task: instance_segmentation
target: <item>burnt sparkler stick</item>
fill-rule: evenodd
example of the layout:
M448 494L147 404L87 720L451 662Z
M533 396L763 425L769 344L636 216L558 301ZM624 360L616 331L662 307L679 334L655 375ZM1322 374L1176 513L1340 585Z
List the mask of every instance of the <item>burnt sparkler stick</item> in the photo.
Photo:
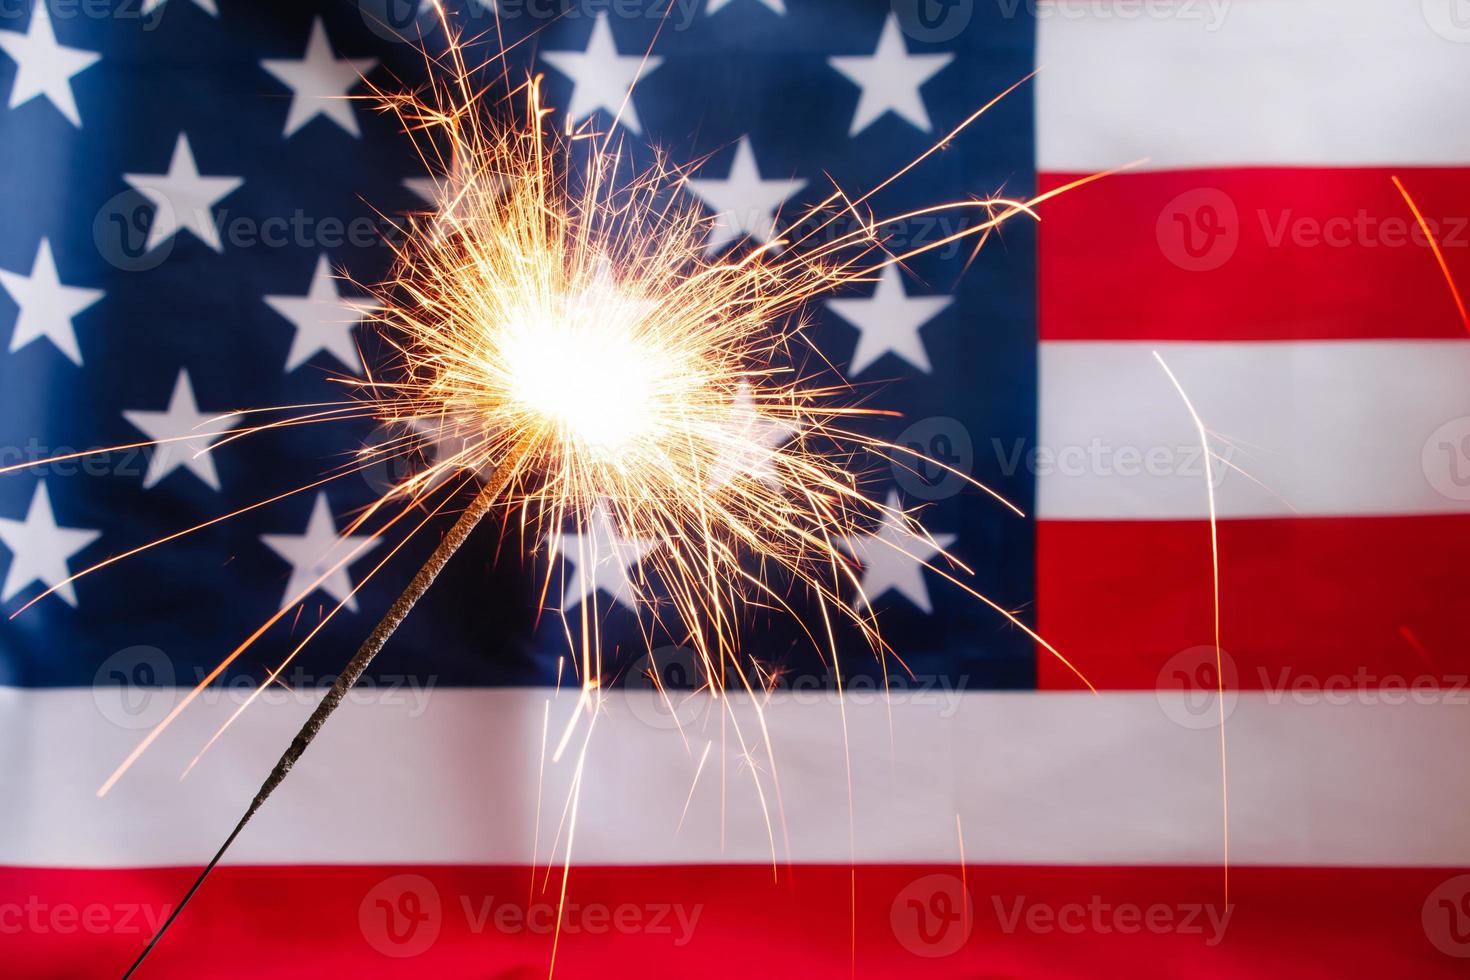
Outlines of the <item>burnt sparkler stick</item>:
M433 583L448 562L494 505L513 478L516 468L514 464L504 464L496 470L366 639L325 696L298 732L258 791L232 831L200 873L186 893L122 977L126 980L135 974L250 821L284 780L369 665Z

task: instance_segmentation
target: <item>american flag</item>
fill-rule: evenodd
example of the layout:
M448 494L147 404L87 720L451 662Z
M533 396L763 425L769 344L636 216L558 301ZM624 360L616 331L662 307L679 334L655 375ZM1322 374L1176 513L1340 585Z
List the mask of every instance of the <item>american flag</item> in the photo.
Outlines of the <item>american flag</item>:
M925 525L976 573L976 587L1035 626L1100 688L1097 697L1016 629L898 552L859 548L864 586L911 675L850 655L839 700L833 669L776 624L755 634L753 654L781 675L767 710L777 767L745 751L707 700L660 701L648 670L677 688L690 665L677 648L650 656L602 570L569 574L568 609L602 591L620 685L608 694L568 841L569 765L551 750L574 705L558 622L534 616L541 567L498 553L489 527L459 556L144 968L143 976L539 976L592 976L1050 976L1141 975L1462 976L1470 949L1470 633L1465 614L1470 498L1470 340L1425 228L1453 277L1470 281L1469 7L1461 0L499 0L448 0L449 19L489 57L505 37L513 73L545 72L549 100L576 123L618 124L627 138L703 164L688 189L720 221L711 249L764 238L832 188L872 188L1013 82L1038 73L881 198L886 213L1000 191L1019 199L1122 164L1131 168L1046 203L1039 226L1017 219L978 253L942 248L813 308L816 341L885 415L870 430L975 476L1026 511L1020 518L938 470L891 470L879 492L924 510ZM367 423L299 427L202 453L239 408L333 401L376 355L355 282L384 275L393 216L435 206L433 182L393 121L347 95L424 80L423 46L444 43L432 6L408 0L12 0L0 7L1 170L0 467L84 449L197 434L193 442L38 465L0 476L0 607L7 615L88 564L322 478L382 433ZM207 691L105 798L94 792L121 759L228 651L320 572L348 518L401 475L382 469L332 480L69 584L0 628L0 918L7 976L116 976L161 922L428 543L395 558L181 782L193 755L332 603L348 598L386 542L334 577ZM1214 672L1208 480L1218 503L1224 672ZM939 220L884 228L895 245L929 242L956 230ZM1209 457L1154 351L1174 370L1211 432Z

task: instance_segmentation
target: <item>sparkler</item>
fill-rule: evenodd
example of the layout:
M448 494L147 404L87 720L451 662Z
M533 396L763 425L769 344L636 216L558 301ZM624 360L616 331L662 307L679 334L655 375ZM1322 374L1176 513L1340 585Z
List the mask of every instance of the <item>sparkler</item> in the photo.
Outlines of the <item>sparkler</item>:
M488 514L500 509L527 554L545 549L554 562L562 528L576 526L579 575L610 558L631 569L626 583L650 644L655 630L686 637L711 697L733 688L754 694L773 679L742 659L740 629L746 609L794 611L790 592L805 593L819 611L808 638L837 663L839 622L851 623L877 657L903 661L882 639L848 544L865 526L897 529L882 539L989 606L1076 672L1064 657L1016 616L963 581L969 570L940 547L911 513L866 496L856 464L866 454L893 461L913 453L850 430L846 421L874 412L841 404L847 387L803 366L821 355L806 344L801 308L819 293L873 277L883 267L970 237L979 246L1002 223L1102 173L1025 200L996 197L938 204L876 221L865 205L873 195L930 156L1003 96L982 107L905 168L859 198L835 190L791 226L805 230L723 261L704 256L711 221L681 190L688 172L662 160L637 172L609 133L551 128L536 78L510 89L506 100L525 109L508 123L490 116L456 40L431 68L428 89L414 95L373 91L380 107L396 115L442 183L442 209L409 222L396 249L395 273L375 294L375 320L396 353L391 371L371 377L351 403L296 407L297 415L229 430L211 448L272 428L370 416L400 427L404 435L359 452L359 468L423 450L435 432L453 434L460 447L389 490L346 529L347 535L397 506L384 531L423 508L436 515L481 473L484 484L341 674L271 772L238 823L127 973L135 972L455 552ZM604 670L594 590L574 618L561 614L588 715L595 715ZM958 231L897 255L883 251L879 224L949 211L974 217ZM284 609L235 650L148 734L99 790L104 793L197 695L286 613ZM260 686L264 690L339 610L340 603ZM70 581L144 549L139 548L79 572ZM549 569L541 589L543 606L555 578ZM349 553L322 577L357 557Z

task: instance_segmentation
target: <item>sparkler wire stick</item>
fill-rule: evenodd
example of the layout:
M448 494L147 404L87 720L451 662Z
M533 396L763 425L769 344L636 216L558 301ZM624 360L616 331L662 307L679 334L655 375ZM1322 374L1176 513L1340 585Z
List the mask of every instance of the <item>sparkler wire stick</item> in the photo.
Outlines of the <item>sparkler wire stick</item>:
M513 478L518 467L513 460L508 460L493 473L405 589L392 604L288 746L231 832L160 927L123 976L123 980L133 976L250 821L284 780L369 665L483 518L487 515Z

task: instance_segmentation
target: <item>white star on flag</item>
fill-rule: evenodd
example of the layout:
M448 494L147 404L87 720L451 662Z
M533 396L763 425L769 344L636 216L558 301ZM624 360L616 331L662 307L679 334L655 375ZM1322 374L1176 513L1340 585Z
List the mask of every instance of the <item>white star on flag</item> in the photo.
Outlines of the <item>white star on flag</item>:
M124 419L160 444L154 447L142 486L149 490L177 468L184 467L216 492L222 488L209 448L222 432L231 428L241 416L232 414L223 416L199 411L188 372L180 370L166 411L127 410L123 412Z
M377 58L339 59L335 57L323 20L319 17L313 20L305 54L302 59L262 59L261 67L291 89L292 94L283 135L288 138L318 115L330 120L356 138L362 135L347 92L361 81L363 76L378 64Z
M887 112L892 111L925 132L933 128L920 91L921 86L950 63L954 57L952 53L910 54L906 47L897 14L890 14L885 22L875 52L869 56L837 56L828 58L830 66L862 88L849 135L855 136Z
M180 132L166 174L123 174L123 180L148 199L156 207L145 249L150 251L180 230L191 232L214 251L224 252L212 210L215 204L245 183L241 177L204 176L199 173L187 136Z
M326 492L318 493L304 534L264 534L260 540L293 567L282 603L282 608L307 599L306 590L323 591L351 612L356 612L358 608L348 568L381 543L381 539L365 535L339 536L330 509ZM312 588L318 577L323 580Z
M827 307L861 332L848 370L849 376L857 376L886 353L892 352L927 374L933 370L919 332L921 328L952 303L954 298L946 296L908 296L896 265L888 265L882 270L879 282L871 298L846 298L827 300Z
M46 338L77 366L82 366L83 361L72 321L75 316L105 296L104 290L62 285L48 240L42 237L29 276L0 269L0 283L20 308L9 347L12 354L36 339Z
M640 562L658 543L651 540L622 538L616 531L604 506L598 504L581 532L561 534L557 550L564 562L573 565L574 571L565 580L561 610L566 613L587 597L600 590L627 608L636 610L635 593L630 568Z
M72 48L58 44L51 23L46 0L36 0L26 33L0 32L0 48L18 65L8 104L13 109L38 96L43 96L74 126L80 128L82 123L71 86L71 78L97 62L101 57L100 53Z
M747 235L762 243L769 241L774 233L777 212L784 201L806 185L806 181L794 179L764 179L760 173L749 137L745 136L738 142L729 174L725 179L689 178L686 182L691 191L717 213L705 248L711 253Z
M797 435L797 428L762 414L755 403L749 384L741 382L732 409L728 440L722 439L725 444L709 478L714 488L722 487L742 476L750 476L774 487L780 484L770 461L774 453Z
M368 300L341 297L326 254L318 257L308 291L304 296L284 295L268 295L262 298L269 306L293 325L295 332L284 371L290 372L304 364L320 352L325 351L354 373L360 375L364 373L361 355L353 336L353 328L360 324L372 307Z
M0 596L0 602L8 601L34 582L40 582L46 589L55 588L55 594L75 609L78 603L68 564L69 560L100 537L101 531L61 527L57 525L46 485L43 481L38 483L23 521L0 517L0 541L11 553L11 560Z
M858 603L864 608L890 590L897 590L924 613L933 613L932 605L924 575L924 566L955 542L956 536L952 534L931 534L933 543L906 533L890 517L873 535L851 536L841 542L845 550L863 565ZM898 510L900 503L897 493L890 491L886 506L891 510Z
M604 11L597 16L585 51L542 51L540 56L559 72L573 80L573 92L567 114L575 125L600 109L605 110L633 132L641 134L641 124L630 95L635 81L652 71L662 63L662 57L618 54L607 15Z

